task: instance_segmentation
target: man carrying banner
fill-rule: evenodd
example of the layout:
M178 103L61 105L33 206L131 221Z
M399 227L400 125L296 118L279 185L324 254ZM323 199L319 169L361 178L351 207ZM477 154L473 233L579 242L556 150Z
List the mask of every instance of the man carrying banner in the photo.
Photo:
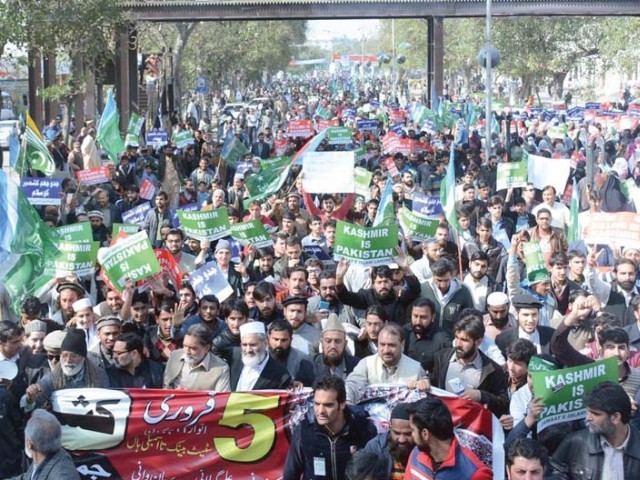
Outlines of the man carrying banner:
M328 480L339 480L344 478L347 463L355 451L363 448L376 434L375 426L360 411L356 412L347 405L344 380L339 377L327 376L316 380L313 390L314 421L305 418L294 432L284 468L283 480L311 480L324 477Z
M610 382L602 382L586 395L585 400L587 411L587 428L573 433L563 440L551 459L554 479L584 478L584 472L591 472L591 478L628 479L635 478L640 470L640 432L629 425L631 413L631 401L622 387Z
M225 362L211 353L212 339L212 332L206 325L196 324L189 327L183 340L183 348L172 352L167 363L164 376L164 388L174 389L211 390L218 392L225 392L230 391L230 383L229 368Z

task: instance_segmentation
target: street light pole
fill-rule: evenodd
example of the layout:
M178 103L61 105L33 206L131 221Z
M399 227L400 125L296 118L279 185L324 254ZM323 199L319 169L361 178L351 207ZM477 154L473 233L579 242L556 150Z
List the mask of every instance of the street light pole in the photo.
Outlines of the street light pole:
M395 105L396 98L397 78L396 80L397 74L396 54L395 39L395 20L396 19L392 18L392 79L393 83L392 92L392 97L393 95L392 101Z
M486 75L485 84L486 99L485 114L485 160L488 161L492 151L491 147L492 115L492 91L491 38L492 16L492 0L486 0L486 35L485 58Z

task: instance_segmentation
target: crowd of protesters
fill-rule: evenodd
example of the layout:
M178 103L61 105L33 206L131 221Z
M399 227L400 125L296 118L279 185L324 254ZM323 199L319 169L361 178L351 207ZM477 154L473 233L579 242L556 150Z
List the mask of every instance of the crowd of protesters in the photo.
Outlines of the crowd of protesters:
M192 100L183 118L173 118L172 133L192 130L194 143L180 150L170 142L160 148L127 146L107 183L88 187L77 182L74 173L96 165L95 128L90 124L80 129L70 151L61 140L57 119L42 130L64 182L62 205L39 207L42 219L52 227L90 221L94 240L108 247L114 223L123 223L123 214L148 201L152 208L140 225L155 247L169 251L185 276L177 285L162 275L150 280L146 290L129 281L122 295L110 290L97 274L54 278L47 290L23 299L18 316L11 314L5 297L0 332L0 399L0 478L22 473L23 428L33 409L50 408L51 393L66 388L153 388L225 391L312 388L314 419L303 422L293 435L282 478L383 479L492 478L492 472L456 440L451 416L442 402L432 398L393 409L388 432L379 435L358 404L369 384L392 383L427 392L435 387L487 407L504 428L506 466L508 478L634 478L640 471L640 437L635 425L640 385L640 342L639 247L615 244L591 245L584 242L590 215L599 212L636 211L623 186L627 178L640 185L640 131L611 131L594 122L570 121L566 136L550 138L547 130L566 120L561 114L551 118L521 110L510 131L484 136L483 128L458 120L454 126L432 129L411 120L411 102L401 122L383 83L288 81L245 92L247 97L264 97L265 101L231 112L222 93L210 94L205 105ZM300 164L294 164L280 191L261 199L247 189L246 180L263 169L263 161L281 154L294 156L310 138L288 137L288 121L303 119L319 122L319 108L337 125L354 127L351 145L320 144L319 151L364 149L356 165L373 172L369 195L311 194L302 190ZM408 235L399 239L400 255L387 265L370 267L332 259L338 219L367 227L374 225L387 181L391 181L394 211L422 195L439 197L451 159L455 160L457 229L442 216L434 239L417 243ZM544 361L551 368L571 367L615 356L619 367L618 383L604 382L586 396L587 419L557 424L537 434L536 423L545 405L532 389L529 363ZM497 164L522 159L525 151L530 155L573 160L568 185L575 183L579 196L579 239L569 242L570 197L546 184L496 191ZM260 219L272 236L273 247L242 246L231 237L211 242L188 238L172 221L171 210L195 202L205 208L227 208L231 223ZM198 297L187 276L208 261L216 261L234 292L222 302L212 294ZM381 139L394 124L401 137L413 140L411 152L385 152ZM250 153L234 166L220 159L222 146L235 135ZM524 246L539 241L546 267L532 272L525 263ZM149 179L157 189L151 199L140 198L140 185ZM356 126L359 119L378 119L378 127L361 132ZM594 176L587 177L587 152L593 152ZM470 99L451 104L464 111ZM485 157L485 141L491 142L491 156Z

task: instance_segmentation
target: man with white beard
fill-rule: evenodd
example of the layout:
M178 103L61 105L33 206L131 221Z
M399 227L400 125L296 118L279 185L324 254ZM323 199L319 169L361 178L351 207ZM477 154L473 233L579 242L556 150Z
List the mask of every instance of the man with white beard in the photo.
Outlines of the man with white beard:
M265 327L262 322L249 322L240 326L241 348L234 348L231 372L231 391L240 391L284 389L291 387L292 380L286 368L271 357L268 352L268 342Z
M48 373L38 382L28 387L25 394L22 398L20 404L27 412L37 407L41 407L48 403L53 392L59 390L73 388L109 388L109 381L105 371L87 358L87 348L84 331L78 329L69 329L61 344L60 360L55 366L52 371Z
M229 369L226 363L211 352L212 342L212 330L200 322L189 327L183 340L183 348L171 352L166 366L163 383L165 389L198 390L211 390L217 392L226 392L230 390Z

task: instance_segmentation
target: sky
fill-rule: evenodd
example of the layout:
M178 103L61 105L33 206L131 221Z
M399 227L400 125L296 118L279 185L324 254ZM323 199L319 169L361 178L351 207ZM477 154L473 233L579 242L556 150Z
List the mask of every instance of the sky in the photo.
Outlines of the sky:
M329 43L331 39L348 37L346 38L358 39L369 37L377 30L379 23L377 19L362 19L350 20L312 20L308 21L307 38L310 43L321 43L325 42Z

